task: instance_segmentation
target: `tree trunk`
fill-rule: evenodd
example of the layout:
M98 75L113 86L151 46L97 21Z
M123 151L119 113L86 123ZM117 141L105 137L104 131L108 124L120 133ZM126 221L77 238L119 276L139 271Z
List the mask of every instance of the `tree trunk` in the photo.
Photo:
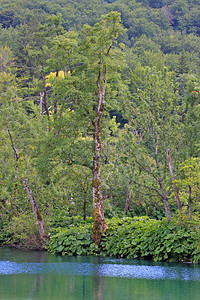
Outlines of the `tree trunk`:
M42 116L43 110L42 112L43 99L44 93L40 92L40 116Z
M170 222L172 221L171 213L168 203L167 196L164 189L163 183L161 178L158 179L162 195L162 198L166 214L167 217Z
M57 98L57 94L55 94L54 97L55 97L54 102L54 116L57 112L57 100L58 102ZM59 74L59 70L57 68L56 72L56 76L57 78Z
M104 83L102 91L100 85L101 73L99 70L99 74L97 82L98 96L98 102L96 108L96 116L94 124L94 147L93 170L93 179L92 183L93 189L93 229L92 238L94 243L98 245L100 244L101 239L103 231L106 230L107 226L105 220L103 206L103 200L101 180L100 171L100 167L101 145L101 117L103 113L104 108L106 81L106 71L103 79Z
M97 83L98 100L95 109L96 114L94 124L94 147L93 170L93 178L92 182L93 192L93 229L92 238L94 243L98 245L100 244L103 231L105 231L108 227L105 221L103 205L103 200L101 179L100 172L101 143L101 118L104 110L105 100L105 93L107 81L106 66L105 62L102 63L102 59L100 57L98 63L99 67L99 71L97 80L96 85ZM116 36L116 32L115 32L111 43L107 50L106 57L108 57L113 43ZM102 88L101 86L102 83Z
M189 197L188 204L189 208L190 220L192 220L192 190L190 184L189 186Z
M23 184L26 191L30 200L32 207L34 213L37 220L38 225L39 229L40 236L42 241L45 242L45 241L47 237L45 230L45 228L43 220L39 210L37 202L35 200L28 182L28 179L22 179Z
M178 209L181 210L181 203L180 201L177 187L175 183L175 178L171 162L170 150L168 149L167 148L166 153L169 165L169 169L170 171L171 177L173 184L173 186L176 198L177 201Z
M95 154L93 160L93 184L92 182L93 188L93 231L92 238L95 244L99 245L100 243L103 231L107 228L105 221L103 206L103 200L102 189L100 171L100 165L101 143L101 126L99 117L97 115L95 123Z
M171 212L168 204L167 195L165 191L162 178L161 179L160 167L157 154L157 146L155 149L155 154L156 166L158 173L158 179L157 179L159 184L161 193L162 195L162 199L164 206L166 214L167 217L170 222L172 221Z
M7 126L7 130L10 138L11 143L15 156L15 169L14 184L13 201L11 199L11 210L10 219L12 216L13 210L15 210L15 215L17 215L17 210L15 205L15 201L17 193L17 187L18 183L17 185L18 171L18 161L20 157L20 156L17 149L14 144L13 138L9 128L9 126Z
M46 83L46 79L44 74L42 74L43 82L43 102L46 114L49 120L49 112L47 102L47 96Z
M124 214L126 215L129 208L130 208L131 196L130 187L132 182L132 178L129 182L127 196L125 205Z

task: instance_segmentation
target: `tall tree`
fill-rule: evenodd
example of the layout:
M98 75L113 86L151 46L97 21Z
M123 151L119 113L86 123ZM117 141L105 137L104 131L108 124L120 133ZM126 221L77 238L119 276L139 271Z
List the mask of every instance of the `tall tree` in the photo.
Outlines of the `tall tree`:
M63 72L63 76L50 76L49 80L54 92L57 96L59 108L63 112L58 116L53 118L61 119L64 114L70 111L74 111L74 122L76 119L76 129L78 134L75 145L76 147L80 141L80 137L93 136L94 146L93 166L89 165L82 156L82 162L78 161L73 152L70 162L74 164L79 163L92 169L93 179L92 178L93 194L93 213L94 217L93 236L93 240L96 244L100 243L103 230L107 227L104 216L102 188L100 170L101 149L102 117L105 110L105 103L108 109L115 108L117 101L124 92L124 87L122 83L120 71L123 68L122 49L117 43L117 36L124 31L120 21L120 14L112 11L109 15L103 16L101 21L93 26L85 25L79 37L75 32L66 32L65 35L55 37L52 50L52 59L48 60L51 63L55 62L54 58L56 57L56 63ZM105 99L107 88L109 91L107 98L107 105ZM60 134L67 129L61 128ZM92 143L89 137L88 144Z
M101 140L102 128L101 121L105 106L105 101L107 82L107 75L108 69L112 66L111 59L112 56L110 55L118 36L122 31L122 26L120 23L120 14L116 12L111 12L111 13L103 17L102 21L91 27L86 25L83 32L85 36L84 47L87 52L89 57L88 62L88 68L92 66L94 79L96 76L96 90L97 100L93 102L93 108L95 112L93 123L94 129L94 146L93 169L93 177L92 181L93 191L93 230L92 239L96 244L100 244L102 234L107 228L104 215L102 187L100 171L101 145Z

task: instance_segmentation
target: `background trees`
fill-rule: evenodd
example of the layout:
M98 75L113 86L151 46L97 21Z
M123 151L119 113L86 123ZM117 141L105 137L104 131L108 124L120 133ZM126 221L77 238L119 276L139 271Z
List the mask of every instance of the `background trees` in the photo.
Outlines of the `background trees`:
M134 122L138 137L141 136L141 142L138 144L143 146L143 151L136 156L136 162L143 172L145 171L148 176L152 176L155 183L155 185L151 183L150 188L160 195L164 205L168 220L172 220L167 198L170 190L166 191L165 181L169 180L168 177L168 165L166 162L166 150L170 149L175 158L179 151L180 145L179 143L180 139L179 133L180 127L180 116L182 113L181 108L178 104L178 97L176 89L173 83L173 76L166 69L159 71L147 67L144 71L141 90L139 88L136 97L137 104L135 116Z
M67 1L48 1L48 5L38 0L32 3L28 0L22 2L2 0L0 36L2 47L0 51L0 81L1 165L0 178L2 218L5 222L15 214L21 216L31 209L21 178L27 178L46 223L52 218L79 215L85 219L93 212L92 197L96 208L96 201L92 194L92 185L100 210L98 215L102 215L96 227L101 228L95 239L98 244L103 230L106 226L104 216L146 214L152 217L160 218L166 214L170 221L177 208L165 150L170 149L172 164L182 206L188 207L191 218L195 211L199 211L198 180L199 126L199 25L197 21L198 7L188 2L176 1L170 4L164 0L156 4L151 1ZM120 11L122 23L126 30L122 29L119 14ZM101 18L101 12L109 13ZM105 204L104 211L102 205L103 198Z

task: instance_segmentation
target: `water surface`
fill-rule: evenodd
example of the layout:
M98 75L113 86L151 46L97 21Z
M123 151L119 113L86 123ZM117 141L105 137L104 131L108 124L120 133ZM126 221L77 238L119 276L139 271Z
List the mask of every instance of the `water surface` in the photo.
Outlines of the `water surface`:
M147 300L165 299L172 300L196 300L200 299L200 266L189 264L177 264L159 263L126 259L116 259L96 257L66 257L51 255L45 252L38 251L25 251L1 247L0 250L0 300L7 299L19 300L31 299L52 300L57 299L82 300L130 300L128 299Z

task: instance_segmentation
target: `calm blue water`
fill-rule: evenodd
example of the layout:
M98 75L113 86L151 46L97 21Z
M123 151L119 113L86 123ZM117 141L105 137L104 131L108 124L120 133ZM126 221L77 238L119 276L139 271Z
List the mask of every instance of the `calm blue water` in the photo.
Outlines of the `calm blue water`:
M186 264L175 264L159 263L135 260L117 259L94 257L64 257L52 255L44 252L30 251L25 251L1 247L0 250L0 299L32 299L51 300L56 299L83 300L98 300L102 299L109 300L118 300L135 299L140 300L169 299L196 300L200 299L200 268L198 265Z

